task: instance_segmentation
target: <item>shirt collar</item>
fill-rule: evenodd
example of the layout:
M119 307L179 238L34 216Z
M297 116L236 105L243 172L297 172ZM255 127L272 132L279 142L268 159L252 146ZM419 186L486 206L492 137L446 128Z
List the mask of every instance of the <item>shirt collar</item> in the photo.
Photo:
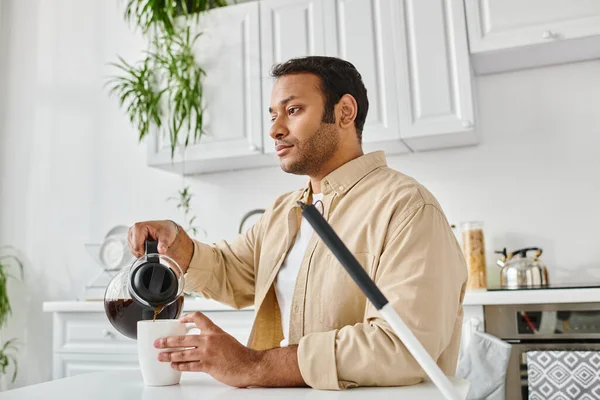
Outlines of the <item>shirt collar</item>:
M321 182L321 191L325 196L333 192L341 196L351 189L354 185L368 174L374 170L381 167L387 166L387 163L384 151L376 151L361 156L344 164L323 178ZM307 202L309 197L312 193L311 185L309 180L306 188L300 192L297 199L298 201Z
M330 173L321 181L321 190L324 195L334 192L341 196L351 189L354 185L368 174L374 170L381 167L387 166L386 158L384 151L375 151L361 156L346 163Z

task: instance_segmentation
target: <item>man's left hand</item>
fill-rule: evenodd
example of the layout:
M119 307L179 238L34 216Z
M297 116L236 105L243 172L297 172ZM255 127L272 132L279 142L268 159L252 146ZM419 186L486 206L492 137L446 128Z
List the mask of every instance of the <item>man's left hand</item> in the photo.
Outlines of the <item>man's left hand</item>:
M228 385L238 387L245 387L256 385L259 381L257 374L260 369L258 365L261 358L261 352L250 349L240 343L233 337L225 332L202 313L196 312L185 315L179 320L183 323L192 322L200 329L201 333L197 335L174 336L157 339L154 344L159 349L185 348L187 349L169 352L160 352L159 360L165 362L171 362L171 367L181 371L196 371L208 373L214 378Z

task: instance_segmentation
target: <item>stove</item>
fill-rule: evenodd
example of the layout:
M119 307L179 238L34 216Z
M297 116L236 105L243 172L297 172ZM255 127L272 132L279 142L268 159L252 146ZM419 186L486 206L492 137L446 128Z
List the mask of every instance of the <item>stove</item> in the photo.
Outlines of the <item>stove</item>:
M517 289L505 288L499 286L491 286L486 289L489 291L503 291L526 290L537 290L560 289L572 289L595 288L600 288L600 282L588 282L566 283L560 283L550 284L543 286L536 286L520 288Z
M529 352L550 352L554 351L569 352L591 351L600 355L600 295L596 303L505 304L484 306L485 331L512 345L506 377L506 398L513 400L525 400L529 398ZM544 287L536 287L521 290L600 288L600 284L592 282L584 283L555 284ZM573 369L584 368L584 364L569 366ZM508 291L512 289L490 288L488 290ZM553 368L553 364L548 365L548 369ZM552 369L547 374L552 376Z

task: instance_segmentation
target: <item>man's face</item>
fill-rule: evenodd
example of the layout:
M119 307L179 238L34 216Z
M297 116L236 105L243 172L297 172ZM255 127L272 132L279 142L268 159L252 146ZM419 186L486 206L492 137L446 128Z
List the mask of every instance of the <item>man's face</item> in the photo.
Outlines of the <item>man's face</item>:
M324 111L324 98L319 88L320 80L316 75L305 73L281 76L277 79L273 87L271 99L270 112L272 124L270 135L274 140L281 167L286 172L301 175L315 175L336 152L339 145L339 135L336 124L328 124L322 122Z

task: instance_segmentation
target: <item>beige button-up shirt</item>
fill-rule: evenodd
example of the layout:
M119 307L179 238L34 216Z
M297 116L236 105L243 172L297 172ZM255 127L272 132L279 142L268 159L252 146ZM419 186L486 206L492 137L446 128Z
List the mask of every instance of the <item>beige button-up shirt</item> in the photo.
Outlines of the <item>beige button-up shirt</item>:
M413 179L387 167L384 152L374 152L350 161L325 177L321 183L324 216L428 352L447 375L453 375L456 367L463 315L462 304L466 286L467 271L462 252L440 206L431 193ZM300 371L307 384L317 389L341 389L357 386L397 386L419 383L426 375L378 312L367 299L315 232L309 243L297 277L291 308L289 344L297 344ZM274 290L274 281L299 229L302 214L297 200L308 201L311 194L310 183L307 188L280 196L251 229L231 242L222 241L211 245L195 242L194 254L186 275L186 291L198 293L236 308L255 305L256 315L248 345L255 349L268 349L278 346L282 338L281 318Z

